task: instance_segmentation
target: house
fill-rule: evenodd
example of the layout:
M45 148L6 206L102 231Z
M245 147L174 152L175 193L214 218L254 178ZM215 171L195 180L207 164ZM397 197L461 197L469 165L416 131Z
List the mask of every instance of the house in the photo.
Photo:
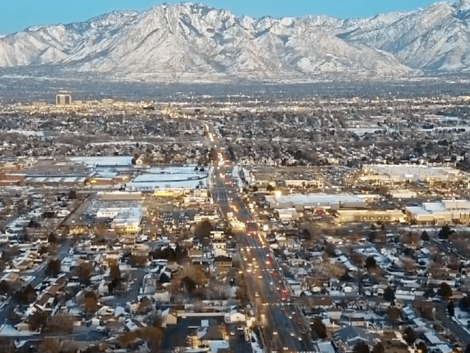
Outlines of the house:
M217 353L220 349L224 349L228 348L228 343L226 335L226 329L224 325L221 326L217 325L217 320L201 320L201 324L199 328L189 333L188 334L188 345L193 348L204 347L210 347L210 352Z
M212 244L214 255L216 257L223 256L227 256L227 246L226 242L222 241L213 241Z
M143 154L139 156L135 162L136 165L140 166L144 165L148 163L148 160L145 154Z
M14 326L15 327L17 331L30 331L30 325L26 322L24 321L19 323Z
M150 248L149 247L147 244L135 244L131 250L131 254L134 256L141 257L148 257L149 255Z
M162 325L163 327L172 326L177 324L177 318L176 311L168 307L169 308L166 308L162 309L161 315L162 319Z
M333 301L331 297L313 297L315 298L311 298L311 305L314 307L323 309L327 309L333 307Z
M107 267L109 267L113 264L117 263L122 255L120 251L118 250L112 250L106 252L105 258L103 261L103 265Z
M130 302L126 303L126 309L132 314L136 314L138 311L140 307L140 302L136 301L134 302Z
M231 312L226 314L224 318L226 324L234 323L241 323L246 321L246 316L243 314L236 311L231 311Z
M229 257L223 256L219 256L215 258L215 265L218 267L227 268L231 268L232 266L232 259Z
M317 348L317 352L322 353L336 353L336 352L331 342L322 341L316 343Z
M163 303L167 303L170 302L171 294L166 290L156 290L153 296L153 298L155 301L159 301Z
M368 333L363 329L357 327L347 326L333 333L332 338L332 342L336 348L339 353L352 353L355 347L358 343L363 342L369 346L371 350L374 345L374 338Z
M335 308L329 308L325 310L326 315L332 320L339 320L342 315L343 311L341 309Z
M385 317L378 315L373 312L357 311L347 311L349 312L344 312L339 321L344 325L357 327L358 326L365 327L383 326L385 323Z

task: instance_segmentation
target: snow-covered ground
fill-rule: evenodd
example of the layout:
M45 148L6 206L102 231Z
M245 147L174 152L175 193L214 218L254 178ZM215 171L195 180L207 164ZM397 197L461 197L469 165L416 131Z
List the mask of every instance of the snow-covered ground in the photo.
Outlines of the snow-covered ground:
M14 328L13 326L8 325L4 325L0 326L0 336L6 336L11 337L16 336L14 337L23 336L27 336L38 335L41 333L39 332L23 331L19 331Z
M17 133L22 135L29 136L43 137L44 135L44 133L39 131L19 130L9 130L9 133Z
M470 314L466 312L461 310L460 308L456 307L455 310L455 315L453 320L455 321L464 329L470 334L470 332L467 328L470 321Z
M442 2L415 11L391 13L370 18L346 20L323 16L311 16L299 18L261 18L239 17L223 9L218 10L204 5L187 3L156 6L146 12L129 14L116 12L73 26L40 26L12 34L0 41L0 67L14 67L43 64L49 68L55 65L65 63L76 72L112 72L112 76L144 81L208 83L246 79L261 81L303 82L334 73L353 78L364 77L396 77L421 74L422 70L432 70L436 72L461 72L469 69L469 63L461 59L468 56L470 48L467 38L469 34L467 19L454 20L467 11L465 1L452 3ZM220 54L231 50L239 54L230 56ZM425 22L430 26L419 26Z
M91 167L99 165L104 166L109 166L120 165L118 166L127 165L132 165L132 157L128 156L98 156L96 157L71 157L69 158L72 162L83 163Z
M254 353L264 353L264 351L261 347L258 341L258 340L257 336L253 333L251 335L251 344L253 352Z

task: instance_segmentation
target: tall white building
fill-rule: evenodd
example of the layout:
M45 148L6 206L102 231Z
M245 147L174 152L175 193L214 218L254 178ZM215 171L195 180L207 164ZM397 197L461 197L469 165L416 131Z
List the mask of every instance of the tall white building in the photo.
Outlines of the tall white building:
M72 104L72 98L70 94L66 93L60 93L56 95L56 105L68 105Z

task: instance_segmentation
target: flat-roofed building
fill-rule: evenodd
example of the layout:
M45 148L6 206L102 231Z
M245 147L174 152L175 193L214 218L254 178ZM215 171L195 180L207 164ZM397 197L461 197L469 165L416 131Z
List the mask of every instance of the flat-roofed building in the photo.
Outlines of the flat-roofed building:
M365 208L367 205L363 198L357 196L352 194L332 194L316 193L314 194L296 194L276 196L270 196L266 197L267 200L271 209L281 209L294 208L298 210L309 209L328 209L335 210L343 208Z
M324 186L324 181L320 179L314 180L306 180L299 179L295 180L284 180L283 183L284 183L286 187L310 187L323 188Z
M418 182L452 182L462 180L468 180L468 175L454 168L448 167L434 167L423 165L364 165L362 170L363 172L362 180L374 181L386 184L391 183Z
M117 233L134 234L140 231L140 225L143 215L143 211L141 207L123 207L119 208L100 208L95 216L99 219L112 219L111 226Z
M142 200L143 197L141 192L131 192L117 191L115 192L100 192L96 195L98 195L98 199L106 201L138 201Z
M417 192L412 191L408 190L393 190L389 193L392 198L399 199L408 199L417 198L418 195Z
M405 222L407 218L406 214L401 210L397 209L398 210L340 210L336 211L336 219L338 223L365 222L381 222L385 223L398 222Z
M121 210L114 219L111 224L111 227L116 230L117 233L135 234L140 231L140 225L142 218L142 208L138 207L131 207L133 208L121 209Z
M72 104L72 98L70 94L66 93L60 93L56 95L56 105L68 105Z
M413 223L426 224L435 224L458 223L466 224L470 223L470 201L466 200L444 200L440 202L432 202L424 203L420 206L410 207L406 207L406 212Z
M277 212L280 220L283 221L297 220L299 217L299 216L296 209L294 208L291 208L287 209L278 209Z

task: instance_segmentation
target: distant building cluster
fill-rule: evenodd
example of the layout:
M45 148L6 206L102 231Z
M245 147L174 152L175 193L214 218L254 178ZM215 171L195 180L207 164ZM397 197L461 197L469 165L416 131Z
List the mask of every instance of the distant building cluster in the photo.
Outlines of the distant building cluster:
M464 178L464 174L455 168L447 167L430 167L426 165L364 165L362 169L363 173L362 180L375 181L388 184L394 183L413 182L445 182L456 181Z

